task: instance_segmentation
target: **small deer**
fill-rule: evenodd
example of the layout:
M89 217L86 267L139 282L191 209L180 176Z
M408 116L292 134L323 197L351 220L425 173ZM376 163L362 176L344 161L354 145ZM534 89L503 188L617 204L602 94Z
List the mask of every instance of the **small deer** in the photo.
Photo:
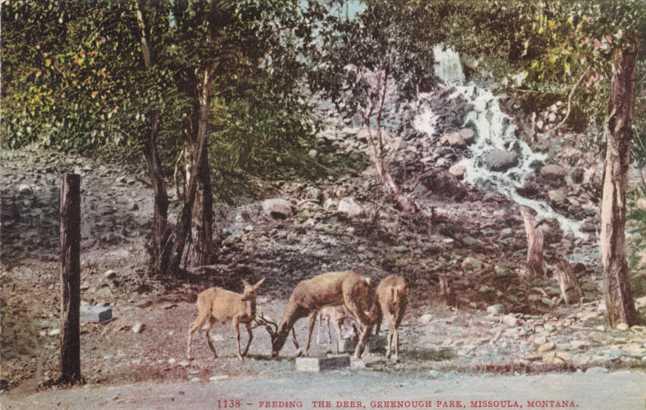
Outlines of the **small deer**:
M384 317L386 318L389 324L389 331L387 347L387 358L391 357L394 347L394 355L393 359L397 362L399 354L399 337L398 328L402 320L407 305L408 289L407 283L403 277L395 275L390 275L383 279L379 284L376 290L376 295L377 299L373 309L372 315L376 322L376 334L378 334Z
M216 322L225 323L230 321L236 334L238 354L238 358L242 360L247 354L253 338L251 324L256 314L256 291L265 280L265 277L252 286L246 280L242 281L244 287L242 295L219 287L213 287L203 291L197 296L197 317L188 330L187 357L191 361L191 343L193 334L200 329L205 330L208 346L217 359L217 354L210 336L210 330ZM248 335L248 341L243 353L241 350L240 337L240 323L245 325Z
M319 323L317 337L317 343L321 345L321 329L323 325L323 321L327 323L327 329L328 343L332 343L331 324L334 324L336 335L336 353L338 353L343 342L343 334L342 329L344 322L348 321L353 322L353 317L342 304L339 306L324 306L318 313ZM358 331L354 323L351 323L353 334L353 338L358 339Z
M372 330L372 321L370 315L372 299L372 291L370 287L370 279L354 272L326 272L310 279L299 282L293 291L284 312L280 324L270 323L265 319L261 318L272 338L272 357L276 357L284 345L290 331L294 336L293 327L296 321L305 317L309 317L309 329L305 355L308 354L312 335L317 315L320 309L326 306L336 306L343 305L363 327L362 333L355 349L354 356L360 359Z

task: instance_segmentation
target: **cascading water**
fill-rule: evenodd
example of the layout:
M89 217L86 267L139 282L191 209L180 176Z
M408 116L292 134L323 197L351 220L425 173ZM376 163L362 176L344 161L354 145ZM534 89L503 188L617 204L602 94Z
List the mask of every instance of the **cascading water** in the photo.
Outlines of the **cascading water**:
M534 153L528 145L516 137L516 130L510 118L501 110L498 97L494 96L490 91L480 87L473 83L465 84L465 77L458 53L442 46L436 46L433 51L436 63L435 73L443 82L455 88L455 93L448 98L464 98L472 108L466 114L464 126L473 129L475 136L474 143L470 145L471 158L465 158L461 163L465 168L465 182L495 190L521 205L526 206L536 211L540 218L556 219L563 230L583 239L588 237L581 230L582 223L568 218L558 213L550 206L544 202L525 198L517 193L517 188L522 187L526 178L534 172L533 166L546 160L545 154ZM493 149L514 152L517 156L516 164L505 171L493 171L485 165L484 156ZM436 115L429 108L421 111L413 121L413 125L418 131L433 135L436 121Z

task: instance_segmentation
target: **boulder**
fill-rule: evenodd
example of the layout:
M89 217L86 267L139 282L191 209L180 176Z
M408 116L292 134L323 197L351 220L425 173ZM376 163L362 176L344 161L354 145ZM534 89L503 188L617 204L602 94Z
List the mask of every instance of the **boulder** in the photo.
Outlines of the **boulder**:
M440 140L440 145L448 145L454 147L466 147L467 143L463 136L458 132L452 132L444 135Z
M557 180L563 180L568 172L562 166L553 164L549 164L542 167L540 171L540 175L546 179Z
M345 197L340 200L337 207L338 212L342 213L351 218L358 217L364 214L364 210L362 206L352 197Z
M285 219L291 216L293 212L291 204L288 200L281 198L271 198L273 199L268 199L262 202L262 208L264 214L275 219Z
M459 131L459 133L467 144L468 144L472 143L475 137L475 132L470 128L464 128Z
M548 191L548 196L551 202L557 205L561 205L562 206L566 204L567 203L567 199L565 191L561 189L555 189L557 190L552 190Z
M466 169L466 168L463 164L457 163L450 167L448 171L449 173L459 179L463 179Z
M487 169L498 172L505 171L517 165L518 163L518 156L515 152L498 149L494 149L489 151L483 155L482 159Z

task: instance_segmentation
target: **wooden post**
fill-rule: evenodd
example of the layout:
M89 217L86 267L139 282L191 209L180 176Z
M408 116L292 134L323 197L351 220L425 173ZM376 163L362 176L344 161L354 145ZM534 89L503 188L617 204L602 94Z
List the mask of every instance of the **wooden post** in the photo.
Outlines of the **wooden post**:
M60 366L61 374L60 383L75 383L81 381L80 360L80 227L80 176L76 174L66 174L63 178L60 196L60 244L61 286L62 293L61 302L61 332L60 341L61 345Z

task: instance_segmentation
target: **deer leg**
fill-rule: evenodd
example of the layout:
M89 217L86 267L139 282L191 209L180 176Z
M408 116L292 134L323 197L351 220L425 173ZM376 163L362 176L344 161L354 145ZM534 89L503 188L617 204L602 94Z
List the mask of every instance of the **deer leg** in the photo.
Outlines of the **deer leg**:
M382 315L380 313L377 318L376 325L375 335L377 336L379 334L381 326L382 319Z
M216 351L215 347L214 347L210 332L211 328L209 326L209 328L205 330L206 340L207 338L207 343L214 356L214 358L217 358L218 357Z
M364 325L359 339L355 348L354 357L356 359L360 359L364 351L368 341L370 335L373 329L371 325L367 324Z
M395 328L394 332L395 338L395 346L394 361L396 362L398 361L399 353L399 333L398 328Z
M249 350L249 348L253 339L253 333L251 329L251 322L247 322L245 325L247 331L248 337L247 345L246 346L243 353L242 352L242 356L247 356L247 354Z
M389 329L387 341L387 348L386 357L390 359L392 352L392 348L395 330L395 321L394 317L390 314L386 313L389 325Z
M321 328L323 325L323 318L319 315L318 319L317 336L317 344L320 345L321 345Z
M340 347L342 343L342 333L341 324L343 323L343 319L338 319L334 322L336 334L336 352L338 355ZM328 328L329 330L329 326L328 324ZM331 341L331 336L330 339Z
M239 324L240 326L239 317L238 319L237 317L233 319L232 324L233 327L236 335L237 348L238 352L238 357L241 361L242 360L244 359L241 351L241 346L240 342L241 340L240 333L240 329Z
M209 315L199 315L189 328L188 335L186 355L188 360L192 360L191 351L191 345L193 334L203 326L207 319Z
M308 335L305 352L305 356L308 356L311 343L311 340L314 328L316 322L317 312L315 311L309 315L308 331Z

